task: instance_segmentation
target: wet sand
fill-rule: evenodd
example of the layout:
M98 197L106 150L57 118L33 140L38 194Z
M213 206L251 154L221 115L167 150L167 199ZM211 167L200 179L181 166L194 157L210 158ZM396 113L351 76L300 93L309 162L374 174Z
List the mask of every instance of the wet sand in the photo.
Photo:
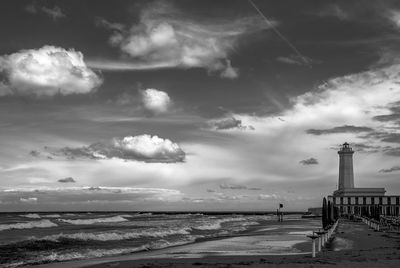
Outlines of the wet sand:
M247 249L239 250L240 244L233 247L230 254L226 255L226 252L219 254L214 248L208 252L203 252L207 245L201 245L185 246L166 249L155 252L147 252L121 256L69 262L35 266L43 268L54 267L89 267L96 268L119 267L197 267L400 267L400 234L393 233L375 232L362 223L341 220L334 238L328 246L313 259L310 253L302 254L296 253L296 249L302 249L309 248L311 251L311 242L305 242L294 245L294 250L293 255L264 255L262 251L256 252Z

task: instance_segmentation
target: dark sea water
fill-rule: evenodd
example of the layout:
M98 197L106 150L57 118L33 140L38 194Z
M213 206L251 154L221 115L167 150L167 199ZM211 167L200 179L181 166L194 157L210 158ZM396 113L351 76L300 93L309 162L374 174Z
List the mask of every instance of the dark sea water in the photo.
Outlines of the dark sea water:
M231 244L238 244L238 238L247 237L240 240L244 248L248 247L253 249L257 248L255 237L263 237L258 246L263 250L272 252L295 253L300 252L292 246L307 240L305 235L320 226L319 220L306 220L300 219L300 215L287 215L283 224L277 222L275 215L251 215L229 214L220 215L188 214L115 213L41 213L19 214L11 214L0 214L0 267L16 267L25 265L109 256L132 253L142 251L149 251L183 244L200 245L206 241L225 241L222 247L229 248ZM213 250L222 250L218 248Z

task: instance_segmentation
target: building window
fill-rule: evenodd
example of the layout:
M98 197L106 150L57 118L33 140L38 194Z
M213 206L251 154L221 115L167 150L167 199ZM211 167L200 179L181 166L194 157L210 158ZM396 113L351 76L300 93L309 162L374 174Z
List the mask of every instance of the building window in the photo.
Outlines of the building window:
M359 198L357 197L355 197L355 204L358 205L359 203Z

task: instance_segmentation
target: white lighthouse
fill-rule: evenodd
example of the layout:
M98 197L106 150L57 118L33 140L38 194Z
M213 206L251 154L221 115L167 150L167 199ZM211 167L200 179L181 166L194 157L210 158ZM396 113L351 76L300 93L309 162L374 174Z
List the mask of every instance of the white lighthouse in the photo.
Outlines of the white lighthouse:
M338 189L341 190L347 189L354 188L354 184L353 163L353 156L354 152L347 142L343 144L341 148L338 152L339 156L339 182Z

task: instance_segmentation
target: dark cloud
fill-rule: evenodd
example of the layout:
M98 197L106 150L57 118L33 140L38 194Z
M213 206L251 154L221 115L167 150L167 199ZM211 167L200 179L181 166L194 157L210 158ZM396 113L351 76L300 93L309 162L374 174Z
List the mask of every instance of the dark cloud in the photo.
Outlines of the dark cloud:
M353 133L370 132L374 130L372 128L360 126L344 125L345 126L341 126L328 129L309 129L305 132L308 134L319 135L331 134L340 133Z
M155 162L166 163L183 162L185 159L185 152L180 148L178 144L174 143L168 139L163 139L156 136L146 135L133 136L129 136L122 138L115 138L110 141L91 144L92 145L76 148L65 147L56 149L45 147L53 156L61 156L71 160L78 158L95 159L106 159L117 158L127 160L134 160L146 162Z
M40 152L36 150L32 150L32 152L31 150L29 154L34 157L39 157L40 156Z
M71 177L66 177L68 178L59 179L58 182L63 183L75 183L76 181Z
M357 152L364 153L376 153L380 151L381 147L382 146L375 146L362 143L353 143L352 146L353 150Z
M217 130L240 129L243 130L254 130L254 127L252 126L244 126L242 125L242 121L232 116L229 117L221 118L222 119L211 120L209 123L209 125L213 128Z
M243 185L233 184L225 183L223 183L218 186L222 189L231 189L236 190L243 189L247 189L247 187Z
M249 190L258 191L263 189L256 187L252 187L250 188L246 188Z
M383 149L384 154L386 155L398 157L400 156L400 147L390 147L388 146Z
M206 189L206 191L212 193L213 192L217 192L215 190L211 189Z
M308 158L310 159L305 159L300 161L299 163L303 165L315 165L319 164L317 159L313 158Z
M399 171L400 170L400 166L396 166L392 167L388 169L383 169L379 170L379 172L384 173L390 173L395 171Z
M400 143L400 134L396 133L387 133L383 135L385 137L380 140L384 142L395 143Z

